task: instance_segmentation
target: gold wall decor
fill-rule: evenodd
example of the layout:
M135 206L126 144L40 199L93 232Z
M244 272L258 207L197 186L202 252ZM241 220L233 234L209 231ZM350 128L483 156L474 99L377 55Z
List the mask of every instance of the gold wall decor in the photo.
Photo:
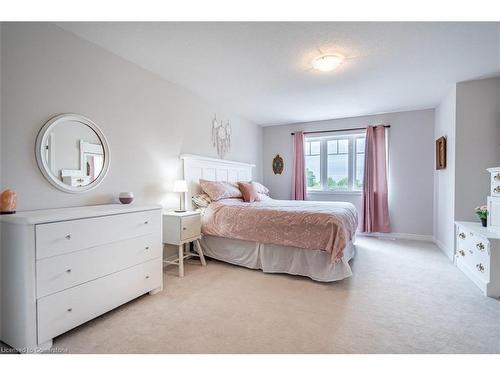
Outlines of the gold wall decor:
M446 167L446 138L443 136L436 140L436 169L438 170L447 168Z
M282 157L278 154L274 157L274 158L272 162L272 168L275 175L281 175L283 171L284 167L284 161Z

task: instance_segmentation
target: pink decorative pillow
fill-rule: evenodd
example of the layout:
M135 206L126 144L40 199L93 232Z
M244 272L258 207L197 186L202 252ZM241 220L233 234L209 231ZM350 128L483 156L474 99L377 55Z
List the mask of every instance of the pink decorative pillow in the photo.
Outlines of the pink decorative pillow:
M253 202L257 200L257 195L258 195L257 191L255 187L252 183L240 182L238 182L238 186L240 191L241 191L243 198L244 202Z
M202 190L209 196L212 201L217 201L222 199L231 198L241 198L242 196L241 192L236 185L226 182L221 182L211 181L200 179L199 181Z

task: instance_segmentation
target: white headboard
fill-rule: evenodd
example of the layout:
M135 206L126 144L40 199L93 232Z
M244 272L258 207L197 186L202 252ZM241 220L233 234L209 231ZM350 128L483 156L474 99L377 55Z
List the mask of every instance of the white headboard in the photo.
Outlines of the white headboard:
M188 191L185 196L185 206L188 210L192 209L192 204L191 197L202 192L198 182L200 178L205 180L234 182L243 181L248 181L252 180L252 169L255 165L251 164L207 157L189 154L184 154L180 156L183 164L183 177L186 181L188 186Z

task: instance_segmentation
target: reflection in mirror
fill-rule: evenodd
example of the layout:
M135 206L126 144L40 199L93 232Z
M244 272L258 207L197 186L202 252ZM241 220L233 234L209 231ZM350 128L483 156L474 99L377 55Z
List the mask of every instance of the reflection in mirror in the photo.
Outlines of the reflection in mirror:
M103 144L97 133L89 126L77 120L67 120L56 123L49 130L48 134L45 138L43 157L46 164L52 177L72 187L79 187L88 185L95 181L102 172L105 158Z

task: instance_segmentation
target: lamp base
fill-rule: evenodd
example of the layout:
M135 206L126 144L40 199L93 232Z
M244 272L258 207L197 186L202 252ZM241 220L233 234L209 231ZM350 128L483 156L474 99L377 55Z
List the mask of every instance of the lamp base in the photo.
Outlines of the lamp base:
M179 205L180 209L174 211L174 212L179 213L181 213L186 212L185 207L184 197L184 193L183 191L180 195Z

